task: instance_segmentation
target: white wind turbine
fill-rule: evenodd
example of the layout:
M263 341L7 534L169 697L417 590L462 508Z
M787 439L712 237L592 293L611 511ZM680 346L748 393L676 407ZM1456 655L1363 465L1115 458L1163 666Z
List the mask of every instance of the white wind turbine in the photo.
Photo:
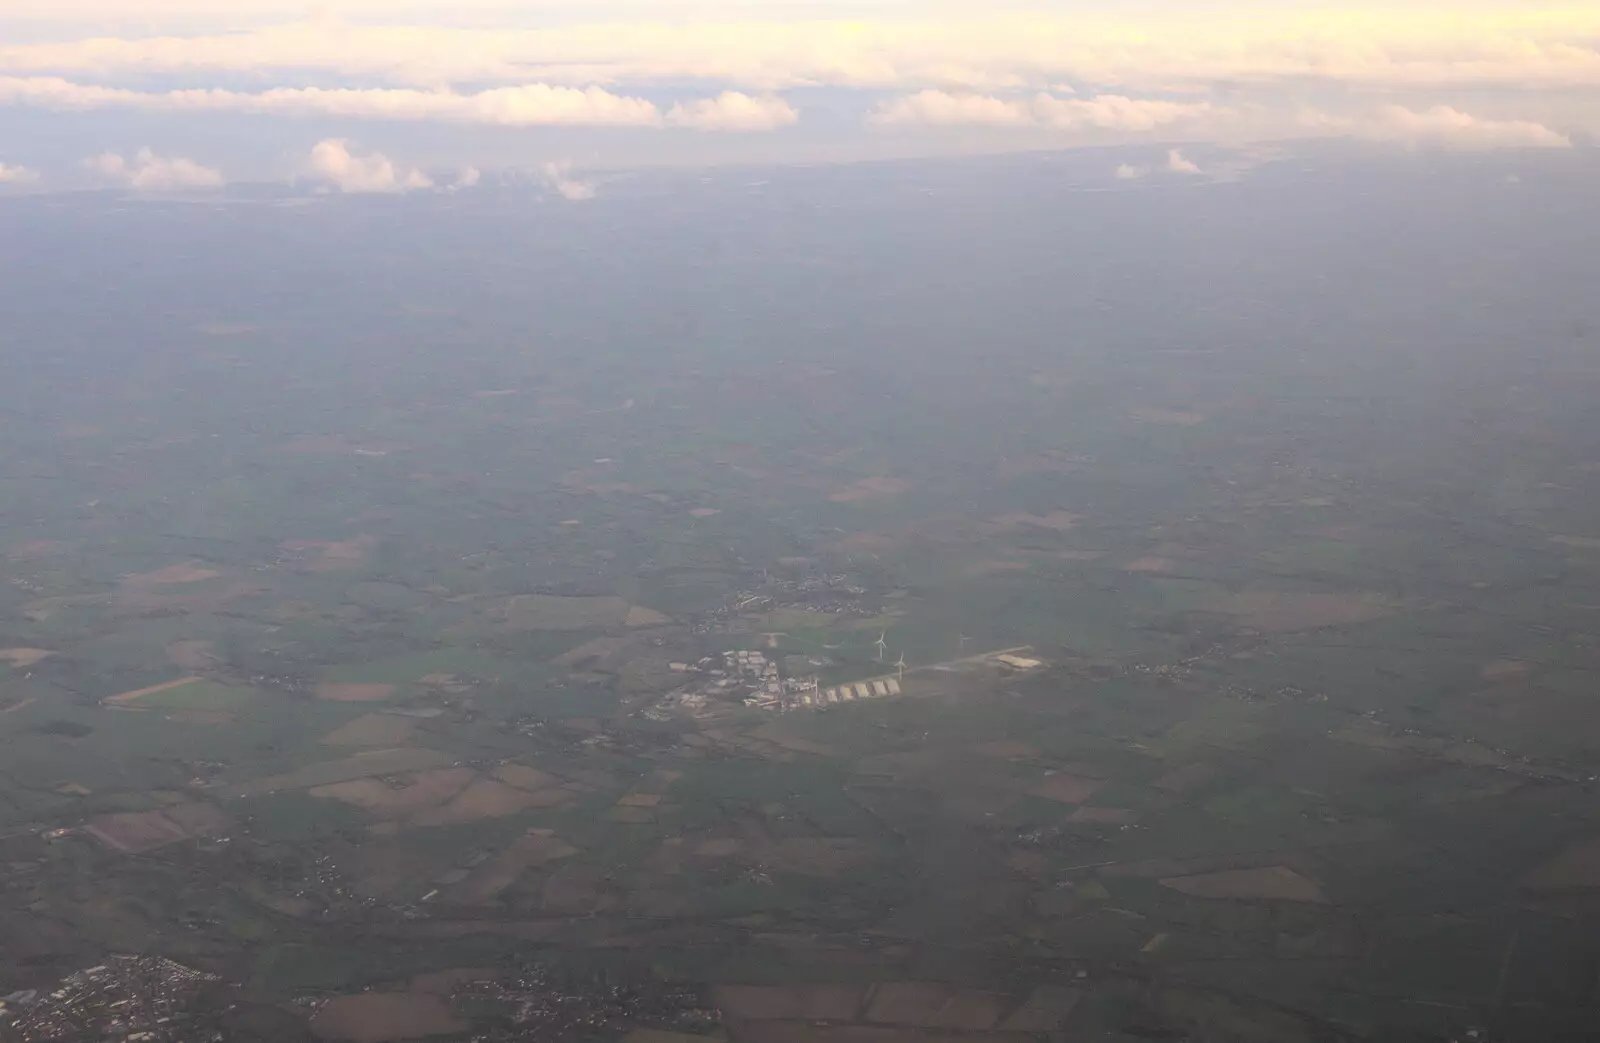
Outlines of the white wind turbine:
M903 680L906 664L904 652L902 651L898 659L894 665L897 667L899 674L899 680L903 682Z
M886 630L880 631L880 636L874 643L877 650L875 660L882 663L887 649L886 640Z

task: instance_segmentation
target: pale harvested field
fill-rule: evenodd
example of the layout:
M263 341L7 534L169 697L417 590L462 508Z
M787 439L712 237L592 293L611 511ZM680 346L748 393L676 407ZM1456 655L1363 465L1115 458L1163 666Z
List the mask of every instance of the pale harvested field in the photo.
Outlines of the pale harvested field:
M412 816L405 824L409 827L426 827L467 823L502 817L520 812L533 806L533 795L525 791L495 780L479 778L446 803L436 808Z
M1042 514L1035 514L1022 511L1006 512L989 517L986 522L987 526L1002 532L1011 532L1031 528L1042 529L1060 532L1070 531L1081 518L1080 514L1063 510L1055 510Z
M557 868L549 874L538 894L538 907L545 915L568 916L585 915L616 907L618 899L607 878L605 870L593 864L567 863Z
M876 986L869 1001L866 1021L932 1029L979 1031L994 1027L1011 1004L1009 998L1001 994L925 982L890 982Z
M840 751L834 747L795 735L786 730L781 721L773 721L750 731L749 736L789 750L825 757L840 755Z
M1068 821L1093 824L1120 825L1130 825L1137 820L1137 812L1127 809L1104 807L1078 807L1070 817Z
M227 829L233 821L214 805L195 802L176 804L150 811L107 814L90 819L85 826L85 831L111 848L126 853L137 853L152 850L196 836L213 834Z
M360 564L377 544L377 538L364 534L345 541L328 541L304 540L286 541L280 545L282 550L299 557L304 568L316 572L338 571L352 568Z
M473 783L477 773L472 768L440 768L409 775L404 786L394 787L375 778L363 778L314 787L307 792L314 797L337 800L360 808L381 819L400 819L435 809L460 793Z
M466 1031L471 1025L454 1013L448 1003L440 996L419 992L375 992L337 997L327 1002L310 1021L310 1030L318 1039L344 1041L351 1043L388 1043L392 1041L458 1034Z
M1367 594L1254 592L1236 594L1207 605L1205 610L1232 617L1237 625L1264 633L1285 633L1329 627L1354 625L1387 617L1398 611L1398 606L1381 595Z
M165 650L168 660L181 669L192 671L203 671L215 667L218 661L211 642L202 640L181 640L170 643Z
M1104 784L1102 780L1063 773L1058 773L1046 777L1028 791L1032 795L1063 803L1078 804L1088 799Z
M372 683L321 683L316 686L315 693L317 698L328 701L343 702L365 702L382 701L391 697L396 692L396 686L392 684Z
M1595 837L1574 845L1532 870L1524 879L1524 885L1534 890L1559 890L1600 887L1600 837Z
M1034 990L1023 1003L1010 1013L998 1027L1003 1032L1043 1033L1061 1031L1066 1020L1079 1001L1081 995L1079 991L1070 987L1055 985L1041 985Z
M828 499L834 502L852 502L874 498L901 494L911 489L914 485L909 480L886 476L873 476L858 480L829 494Z
M184 584L204 581L220 576L220 572L192 563L180 563L142 574L134 574L123 577L122 584L129 586L146 586Z
M1177 567L1177 562L1169 558L1153 555L1149 555L1132 560L1123 567L1125 571L1144 573L1164 573L1174 571Z
M1480 680L1491 683L1498 683L1523 679L1531 673L1531 665L1525 661L1510 659L1498 659L1485 664L1479 671Z
M1258 868L1236 869L1186 876L1161 878L1159 884L1182 893L1201 898L1288 901L1323 904L1327 901L1320 887L1316 882L1285 866L1270 866Z
M1192 426L1200 424L1207 419L1205 415L1193 412L1154 407L1146 407L1131 411L1130 415L1133 419L1146 423L1168 426Z
M399 748L388 750L363 751L351 757L309 765L292 772L262 778L242 784L234 790L239 796L256 795L284 790L309 789L353 780L418 772L443 766L451 759L437 751L420 748Z
M798 985L794 986L720 985L713 990L713 1000L728 1018L743 1021L791 1020L819 1020L848 1022L858 1020L867 989L859 985Z
M508 976L510 972L492 967L463 967L423 973L414 977L409 984L409 992L448 996L458 987L469 983L498 981Z
M715 516L721 513L720 509L710 508L695 508L688 511L692 517L701 518L706 518Z
M640 628L669 625L672 621L670 617L656 610L633 604L629 608L624 619L624 626L631 628Z
M201 681L202 678L191 676L160 684L111 696L102 701L107 704L118 705L134 702L143 697L153 694L177 688Z
M495 778L510 785L530 792L558 786L562 780L555 776L532 767L513 763L499 765L491 773Z
M890 552L900 545L902 539L892 535L879 532L865 531L848 535L830 544L827 549L841 553L880 554Z
M31 667L44 660L57 655L52 651L36 648L21 647L0 649L0 661L6 662L15 668L24 669Z
M1600 537L1560 535L1550 537L1550 541L1559 545L1574 549L1591 550L1600 550Z
M733 857L742 853L746 846L744 841L736 838L714 838L701 842L695 849L695 854L701 857L714 858L726 858Z
M975 746L977 752L989 756L1009 760L1029 760L1037 758L1041 752L1037 747L1020 740L996 740Z
M13 544L7 549L6 556L14 560L30 560L49 555L63 549L66 545L60 541L45 539L38 539Z
M1028 571L1032 566L1027 560L1019 558L986 558L967 564L962 570L962 576L976 578L1003 573Z
M872 849L855 838L817 838L790 838L762 846L759 852L759 861L782 871L810 876L836 877L873 859Z
M1182 793L1199 786L1210 780L1216 774L1217 768L1209 763L1199 762L1181 766L1164 773L1150 784L1156 788L1171 793Z
M192 709L183 709L174 711L166 715L166 719L177 723L207 726L222 726L234 723L237 719L235 714L222 710Z
M614 823L632 825L642 825L651 824L656 821L655 814L649 809L637 807L617 806L607 811L605 816L606 820Z
M330 746L371 746L386 747L403 746L409 742L418 726L416 719L389 714L372 713L355 718L326 734L319 740L320 744Z
M586 597L568 597L535 594L516 596L504 599L490 612L498 621L500 632L596 630L613 629L626 625L631 607L623 598L612 596Z
M580 850L548 831L536 831L527 834L515 841L499 854L474 870L464 881L452 889L452 900L468 904L479 904L492 901L530 868L575 855Z

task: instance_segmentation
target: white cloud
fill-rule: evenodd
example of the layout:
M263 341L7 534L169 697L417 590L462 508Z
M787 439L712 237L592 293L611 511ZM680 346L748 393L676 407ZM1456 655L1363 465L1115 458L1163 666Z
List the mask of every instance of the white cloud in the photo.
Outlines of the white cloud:
M346 193L395 193L434 187L432 180L419 170L398 168L387 156L377 152L361 155L351 153L348 142L340 139L326 139L316 144L310 152L309 167L317 177Z
M386 120L432 120L514 126L675 126L724 131L762 131L791 124L799 117L795 109L779 97L757 97L727 90L715 98L678 103L664 116L654 101L614 93L596 86L581 88L539 83L493 88L473 93L402 88L279 88L254 93L215 89L191 89L151 92L76 83L55 77L0 77L0 103L24 104L58 110L116 108L186 112L238 112L300 116L317 115Z
M1165 168L1168 172L1175 173L1197 175L1202 173L1201 168L1192 161L1186 158L1179 149L1172 149L1168 151Z
M766 131L793 124L798 120L798 112L783 99L771 96L757 97L734 91L726 91L714 98L675 104L665 117L669 125L709 131Z
M15 165L0 162L0 184L9 183L15 184L32 183L39 179L38 172L25 166Z
M1592 4L1391 4L1387 9L1357 0L1326 0L1314 6L1260 4L1150 11L1011 9L989 4L982 14L956 14L945 4L916 16L917 5L851 4L849 17L807 15L799 4L718 2L662 15L660 4L503 4L499 19L452 19L437 5L365 5L360 21L316 18L286 23L281 4L226 15L227 31L192 32L182 20L164 24L140 4L140 35L105 36L99 26L117 24L115 0L104 0L102 16L49 34L46 41L0 46L0 71L107 77L161 74L325 74L390 84L550 82L576 84L708 82L765 91L812 84L913 90L923 87L988 91L1047 87L1051 83L1091 83L1135 93L1176 85L1317 83L1396 88L1475 86L1600 87L1600 9ZM36 0L0 0L40 7Z
M107 152L84 161L87 168L103 179L143 191L217 188L224 184L222 171L183 157L164 157L154 154L150 148L143 148L136 153L131 162L119 153Z
M1417 142L1428 142L1468 148L1530 147L1545 148L1569 148L1573 144L1569 138L1537 122L1480 118L1441 104L1419 112L1395 105L1386 105L1380 109L1378 126L1384 135Z
M572 201L583 201L595 198L598 187L592 182L580 180L572 176L570 164L552 161L544 163L540 169L541 177L547 186L563 198Z
M1148 167L1123 163L1116 167L1114 173L1117 180L1138 180L1148 175L1149 171Z
M1042 127L1063 130L1095 129L1128 132L1147 131L1208 116L1227 114L1206 102L1179 102L1104 94L1090 98L1060 98L1044 92L1028 98L1008 99L978 94L954 94L940 90L928 89L882 104L868 117L872 123L932 126L971 125L1002 127Z
M482 176L478 168L469 166L461 170L455 182L449 188L453 191L473 188L480 184Z
M1468 149L1520 148L1568 148L1572 146L1571 138L1540 123L1526 120L1483 118L1441 104L1419 111L1388 103L1379 107L1371 114L1360 118L1311 110L1301 114L1299 122L1302 127L1313 132L1383 141L1395 141L1413 145L1429 145Z
M940 90L926 89L911 95L880 104L869 117L869 121L883 125L904 124L934 126L977 125L1002 127L1029 126L1035 121L1028 103L978 94L953 94Z
M0 103L27 104L46 108L72 110L111 108L190 112L222 111L293 115L328 115L358 118L402 120L440 120L509 125L654 125L660 122L660 112L651 101L618 95L597 87L579 88L534 84L497 88L466 94L445 90L326 88L279 88L257 93L207 89L192 89L152 92L79 84L53 77L0 77Z

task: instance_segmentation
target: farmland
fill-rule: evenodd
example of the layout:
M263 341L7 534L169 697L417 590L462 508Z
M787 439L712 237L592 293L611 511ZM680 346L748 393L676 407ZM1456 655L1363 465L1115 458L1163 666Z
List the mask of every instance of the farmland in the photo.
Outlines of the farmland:
M237 1039L1031 1043L1051 1039L1444 1040L1585 1043L1596 1016L1600 611L1593 347L1534 323L1474 348L1492 380L1376 333L1362 316L1416 306L1412 329L1471 331L1340 266L1330 299L1186 287L1270 263L1206 237L1257 223L1215 185L1213 222L1170 232L1184 265L1147 284L1121 253L1046 277L1101 212L1063 195L1059 217L1017 220L1007 194L1043 188L922 188L865 164L837 192L870 192L891 218L767 185L618 189L628 220L515 211L485 227L513 260L483 261L455 224L486 221L468 197L439 193L426 238L407 239L381 216L418 199L308 200L329 222L229 288L129 310L8 365L0 469L0 992L44 990L116 956L192 967ZM95 217L232 272L219 221L246 238L295 209L262 203L190 211L154 200ZM683 191L717 223L686 259L655 248ZM1007 222L1013 258L970 251L944 221ZM923 267L904 277L879 269L875 243L906 241ZM1095 203L1123 222L1161 218L1154 187L1136 208L1107 191ZM141 331L127 354L89 355L113 327ZM978 289L1008 299L1003 321L972 321ZM1259 338L1228 316L1287 308ZM1517 278L1511 251L1456 258ZM65 319L52 313L14 324L39 336ZM827 220L848 248L805 237ZM773 221L803 243L773 250ZM831 207L875 230L857 239Z

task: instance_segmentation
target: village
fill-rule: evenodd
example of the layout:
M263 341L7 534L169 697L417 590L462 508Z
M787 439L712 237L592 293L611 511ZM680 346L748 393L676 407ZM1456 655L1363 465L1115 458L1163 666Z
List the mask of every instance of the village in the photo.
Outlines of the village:
M913 690L906 677L920 673L967 674L983 671L1000 674L1013 674L1040 670L1049 664L1033 655L1031 646L1019 646L919 667L908 667L903 653L892 665L892 672L826 685L816 670L834 665L826 657L793 655L777 658L758 649L733 649L692 662L673 662L669 668L687 679L687 683L671 691L643 713L649 719L664 720L679 712L698 717L725 715L735 705L781 714L859 701L902 696ZM876 644L881 657L884 639L881 634ZM797 673L795 667L811 671Z

